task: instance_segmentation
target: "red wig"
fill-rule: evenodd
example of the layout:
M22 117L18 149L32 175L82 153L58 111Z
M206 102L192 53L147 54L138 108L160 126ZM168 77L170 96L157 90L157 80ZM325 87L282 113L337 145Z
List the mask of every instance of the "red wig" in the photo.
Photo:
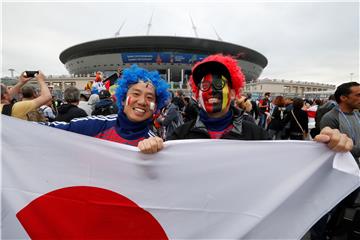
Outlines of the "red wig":
M189 81L192 91L198 99L199 91L198 86L201 80L206 74L214 72L221 72L230 82L230 88L235 90L236 96L240 96L241 92L241 88L244 86L244 82L245 78L236 60L229 56L225 56L221 54L217 54L215 55L211 55L207 57L200 62L196 63L192 70L192 74Z

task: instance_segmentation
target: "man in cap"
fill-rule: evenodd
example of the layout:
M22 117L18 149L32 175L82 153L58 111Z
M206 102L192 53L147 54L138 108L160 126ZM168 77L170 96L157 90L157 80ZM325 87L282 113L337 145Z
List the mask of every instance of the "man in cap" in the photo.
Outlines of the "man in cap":
M175 130L168 140L183 139L227 139L250 140L263 140L270 139L266 131L252 122L244 120L242 116L242 112L230 105L231 100L240 95L244 82L245 78L236 60L230 57L221 55L210 55L202 61L197 63L192 70L192 75L190 79L190 84L194 95L198 100L201 107L200 113L197 119L186 123ZM327 143L330 148L339 151L348 151L352 149L353 145L351 139L346 136L342 135L336 130L329 128L324 128L319 135L315 137L315 141Z
M163 146L163 140L155 135L151 128L153 113L165 106L166 102L170 95L168 91L168 85L160 76L158 72L150 72L135 65L125 69L122 76L119 80L116 92L117 103L119 108L119 113L115 116L97 116L75 119L69 123L61 122L57 122L49 123L48 125L58 128L106 140L117 142L134 146L138 146L141 151L145 153L153 153L159 151Z

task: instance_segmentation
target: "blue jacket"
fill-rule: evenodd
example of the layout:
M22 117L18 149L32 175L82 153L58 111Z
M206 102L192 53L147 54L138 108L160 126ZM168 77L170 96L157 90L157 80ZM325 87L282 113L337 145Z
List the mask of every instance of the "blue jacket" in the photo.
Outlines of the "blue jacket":
M126 144L128 145L137 146L138 142L142 140L156 135L150 129L151 120L146 121L138 123L131 122L122 111L118 115L100 116L92 116L81 118L77 118L70 121L69 123L65 122L56 122L46 123L46 125L57 128L77 133L102 139Z

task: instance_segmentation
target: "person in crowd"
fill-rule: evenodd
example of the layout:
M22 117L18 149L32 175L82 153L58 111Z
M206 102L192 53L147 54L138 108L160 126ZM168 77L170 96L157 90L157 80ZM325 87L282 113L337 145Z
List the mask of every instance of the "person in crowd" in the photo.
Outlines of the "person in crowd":
M92 115L102 115L104 116L118 113L118 106L117 108L116 103L113 102L110 92L107 90L101 90L99 94L99 97L100 101L95 104L95 108L93 112L92 111Z
M91 89L91 94L100 94L98 93L102 90L106 90L106 88L103 82L103 77L102 72L98 71L99 72L96 72L95 82L92 84Z
M355 159L359 161L360 153L360 116L359 112L360 106L360 84L356 82L348 82L340 85L335 91L334 96L338 106L334 107L322 117L320 124L321 129L328 127L339 129L342 134L345 134L353 140L354 146L351 152Z
M337 103L336 103L334 94L331 94L329 97L327 102L322 105L318 107L315 116L315 128L311 129L310 133L313 139L317 134L321 133L320 132L320 122L322 118L325 114L336 106L337 106Z
M259 119L258 118L259 113L258 106L258 105L255 100L252 99L252 95L251 93L247 93L246 97L251 103L252 107L250 113L249 113L251 117L255 120Z
M22 97L22 101L30 101L37 98L38 96L37 90L32 86L30 85L26 85L22 87L21 92ZM26 115L28 121L43 122L48 120L40 109L39 107L28 112Z
M196 119L199 113L199 110L196 102L190 97L184 97L185 109L184 107L183 116L184 122L187 122Z
M178 90L176 91L175 92L175 96L174 96L172 101L178 106L179 110L179 111L183 111L185 106L184 98L184 94L182 90Z
M65 103L61 105L58 109L58 114L55 119L55 121L59 121L70 122L72 119L77 118L85 117L87 116L86 112L82 109L78 107L78 106L80 99L80 91L76 87L70 86L64 92L64 97Z
M307 113L303 110L302 109L304 105L304 101L300 98L294 98L293 101L293 109L288 112L287 113L285 119L284 118L285 126L288 122L290 125L288 130L289 132L289 138L292 140L303 140L307 138L308 132L308 118Z
M162 138L166 140L169 136L171 136L174 130L174 129L178 127L184 123L182 115L179 109L179 105L178 105L180 102L178 97L173 97L168 105L162 110L162 114L157 118L157 123L158 121L161 125L162 129L161 134L162 132Z
M316 100L312 101L312 105L306 110L308 116L309 122L308 126L309 126L310 131L310 135L312 135L314 134L311 134L313 128L314 130L315 126L315 119L317 110L320 105L321 107L322 101L319 99L314 99Z
M356 82L349 82L341 84L335 91L334 97L338 105L330 102L328 108L332 108L321 118L320 125L320 129L331 128L336 128L339 134L349 137L353 140L354 146L351 151L351 152L359 166L360 150L360 115L359 111L360 107L360 84ZM350 239L350 235L358 233L359 218L353 220L353 222L351 226L345 224L345 220L344 218L346 209L354 206L359 194L360 190L359 188L344 199L326 215L317 222L311 230L312 239L331 239L337 235L342 234L344 237L344 231L348 233L347 238Z
M136 146L144 153L154 153L163 148L163 140L155 134L152 128L152 116L158 110L164 107L170 96L168 89L169 87L165 80L162 79L157 71L150 72L145 69L141 68L136 65L133 65L129 68L124 69L122 77L118 81L118 86L116 90L116 95L119 111L116 116L94 116L73 120L68 123L62 122L58 122L48 123L47 125L61 129L81 134L115 142Z
M49 90L45 82L45 76L40 70L39 73L35 75L35 79L36 79L40 87L40 95L34 98L16 102L12 104L11 102L14 95L20 93L21 89L32 77L25 77L24 72L20 74L19 80L17 84L9 91L5 85L1 83L1 104L0 109L3 114L11 116L25 120L28 120L28 113L37 109L43 105L51 99L51 95Z
M276 96L274 100L274 106L275 106L271 116L271 120L268 126L268 130L271 138L276 140L280 140L283 139L284 135L284 126L283 121L285 120L286 112L285 104L285 100L283 96Z
M250 113L252 109L252 105L251 101L244 96L239 97L241 98L236 98L234 102L236 107L242 110L242 114L244 119L252 122L255 123L255 121Z
M50 100L45 104L40 107L40 110L42 114L43 114L46 119L46 121L52 122L53 121L54 121L56 116L52 107L53 104L52 99Z
M267 132L250 121L243 120L242 113L243 112L231 105L231 100L240 96L240 90L244 83L244 76L236 62L233 58L221 55L211 55L195 65L192 70L192 74L190 78L190 84L194 95L201 106L198 118L184 124L175 130L173 134L169 139L184 139L211 138L216 139L220 138L225 139L258 140L265 139L269 139Z
M86 114L87 112L88 116L91 116L92 112L95 110L95 106L100 100L99 95L97 94L91 94L87 103L88 107L86 109Z
M259 107L258 105L259 113L259 121L258 125L264 129L265 129L266 125L266 121L270 111L270 92L266 92L264 95L264 98L259 101Z
M88 116L92 115L91 114L91 108L88 104L88 98L84 93L80 93L80 100L78 106L81 109L85 111Z
M200 103L201 109L198 119L185 123L176 129L169 140L182 139L206 139L213 138L247 140L265 140L269 139L267 132L262 128L251 122L244 120L239 116L239 112L233 107L230 104L231 99L240 95L240 90L244 83L244 76L236 60L230 57L221 55L210 55L202 61L197 63L193 68L190 80L192 91ZM315 137L315 141L326 143L332 149L339 151L348 151L352 149L352 140L346 136L339 134L338 130L328 128L324 128L319 135Z

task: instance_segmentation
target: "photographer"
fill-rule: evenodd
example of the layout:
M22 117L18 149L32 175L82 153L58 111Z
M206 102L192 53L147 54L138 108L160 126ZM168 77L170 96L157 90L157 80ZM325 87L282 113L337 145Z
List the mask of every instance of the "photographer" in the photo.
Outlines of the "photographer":
M32 111L38 108L46 103L51 99L51 95L49 90L45 82L45 78L44 74L40 71L26 71L21 74L19 78L19 82L9 91L7 89L5 85L1 83L1 104L0 109L2 113L11 116L25 120L29 120L27 114ZM20 92L21 87L27 83L27 82L33 78L37 80L40 87L40 95L33 99L16 102L15 104L11 104L12 97Z

